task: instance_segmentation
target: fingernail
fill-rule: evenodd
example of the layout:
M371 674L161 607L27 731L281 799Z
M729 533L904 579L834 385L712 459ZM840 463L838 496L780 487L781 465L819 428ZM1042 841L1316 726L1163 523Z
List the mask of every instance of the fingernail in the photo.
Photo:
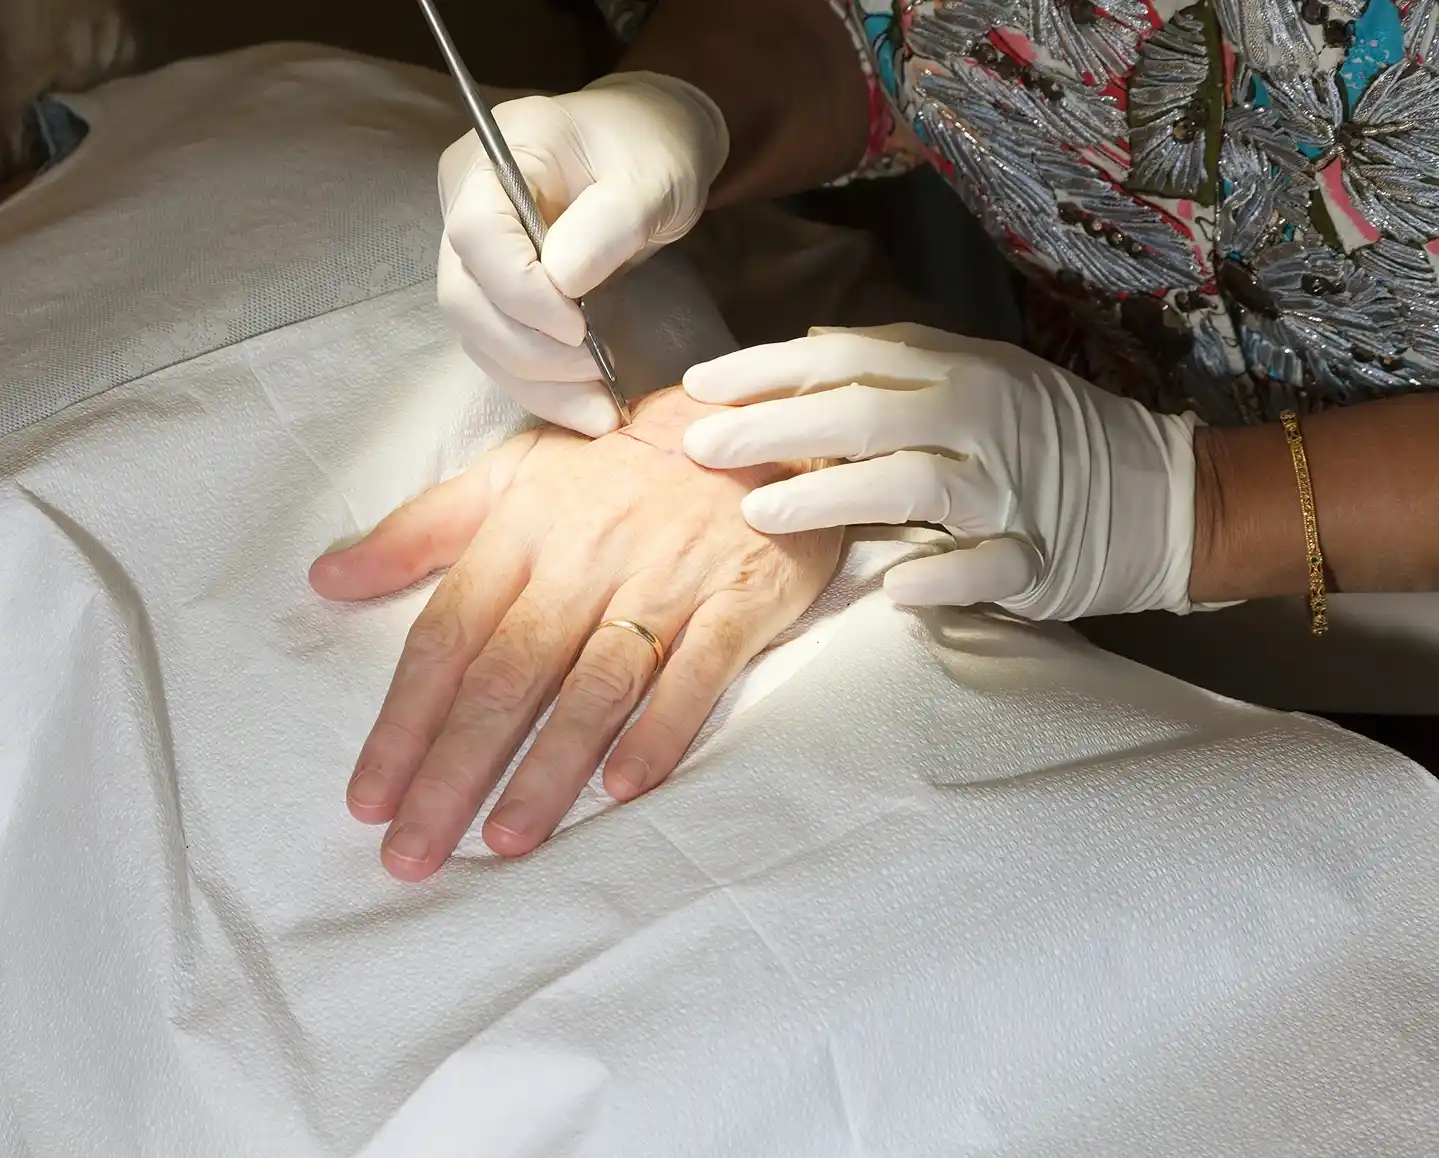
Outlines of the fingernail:
M373 808L384 804L387 796L387 785L383 777L377 772L370 770L359 773L352 781L349 787L349 797L352 803L365 808Z
M419 826L411 824L405 824L396 829L387 840L385 846L390 855L401 860L413 862L422 862L427 859L430 848L429 838Z
M516 800L503 803L489 816L489 825L515 836L524 837L533 824L533 814L524 802Z
M628 757L619 763L612 771L612 776L620 787L630 796L642 793L649 781L650 768L646 761L638 757Z

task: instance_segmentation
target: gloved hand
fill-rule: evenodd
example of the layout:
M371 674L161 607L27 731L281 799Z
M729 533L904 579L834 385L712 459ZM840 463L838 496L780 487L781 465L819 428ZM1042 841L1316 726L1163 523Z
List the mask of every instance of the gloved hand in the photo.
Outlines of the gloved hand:
M908 605L995 603L1028 619L1065 619L1159 608L1186 613L1194 531L1194 416L1156 416L1137 403L1102 391L1017 347L956 336L918 326L900 325L867 330L816 329L804 339L746 350L694 367L684 378L685 391L700 402L749 405L696 422L685 435L685 451L701 465L722 469L805 457L855 460L757 489L743 499L745 519L758 531L775 534L842 525L918 522L944 525L960 549L900 565L886 575L885 589L897 603Z
M441 308L471 358L527 410L548 421L595 437L617 428L618 416L583 342L585 323L574 300L589 292L620 267L682 237L699 221L711 185L728 158L729 134L718 107L696 87L670 77L640 72L609 75L574 93L554 97L529 96L497 106L495 117L550 226L539 261L474 132L447 149L439 165L440 189L446 227L439 260L438 292Z

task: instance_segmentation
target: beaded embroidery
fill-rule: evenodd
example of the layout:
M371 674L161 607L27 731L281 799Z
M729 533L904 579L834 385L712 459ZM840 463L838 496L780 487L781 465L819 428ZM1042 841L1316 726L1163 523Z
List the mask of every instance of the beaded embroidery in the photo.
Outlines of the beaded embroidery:
M1194 408L1211 423L1249 422L1439 386L1439 73L1427 63L1439 18L1439 0L1204 0L1182 7L1174 0L828 0L850 25L875 94L869 172L930 159L1029 277L1030 317L1036 351L1161 409ZM646 0L600 0L610 8L645 9Z

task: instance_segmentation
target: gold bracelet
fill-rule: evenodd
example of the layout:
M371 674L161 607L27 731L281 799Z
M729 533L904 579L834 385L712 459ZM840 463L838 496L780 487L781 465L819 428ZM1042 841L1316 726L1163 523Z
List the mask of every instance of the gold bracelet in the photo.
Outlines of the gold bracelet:
M1327 632L1329 626L1327 593L1325 581L1325 564L1319 537L1317 515L1304 441L1297 414L1290 409L1280 414L1296 477L1305 538L1308 572L1308 604L1312 634L1318 636Z

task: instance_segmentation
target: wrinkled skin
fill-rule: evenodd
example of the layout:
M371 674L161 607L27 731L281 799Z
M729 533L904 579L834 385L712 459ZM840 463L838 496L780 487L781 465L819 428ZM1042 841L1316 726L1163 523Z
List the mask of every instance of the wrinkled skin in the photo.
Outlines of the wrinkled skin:
M528 432L486 455L467 472L396 511L356 546L319 559L310 570L313 589L329 599L354 601L396 592L437 569L450 567L410 632L379 716L362 749L349 789L349 810L363 822L388 825L381 860L394 876L414 882L433 874L452 853L543 709L554 699L555 709L485 823L484 841L502 857L524 856L548 839L653 681L653 698L605 763L604 786L615 799L626 802L657 786L675 768L723 691L751 659L800 615L824 588L838 563L841 533L821 531L771 538L749 528L739 502L749 491L803 469L794 465L721 472L701 469L679 451L683 432L693 420L717 410L668 390L645 401L628 430L592 441L552 427ZM595 626L608 619L632 619L656 633L667 653L657 678L653 648L631 631Z

